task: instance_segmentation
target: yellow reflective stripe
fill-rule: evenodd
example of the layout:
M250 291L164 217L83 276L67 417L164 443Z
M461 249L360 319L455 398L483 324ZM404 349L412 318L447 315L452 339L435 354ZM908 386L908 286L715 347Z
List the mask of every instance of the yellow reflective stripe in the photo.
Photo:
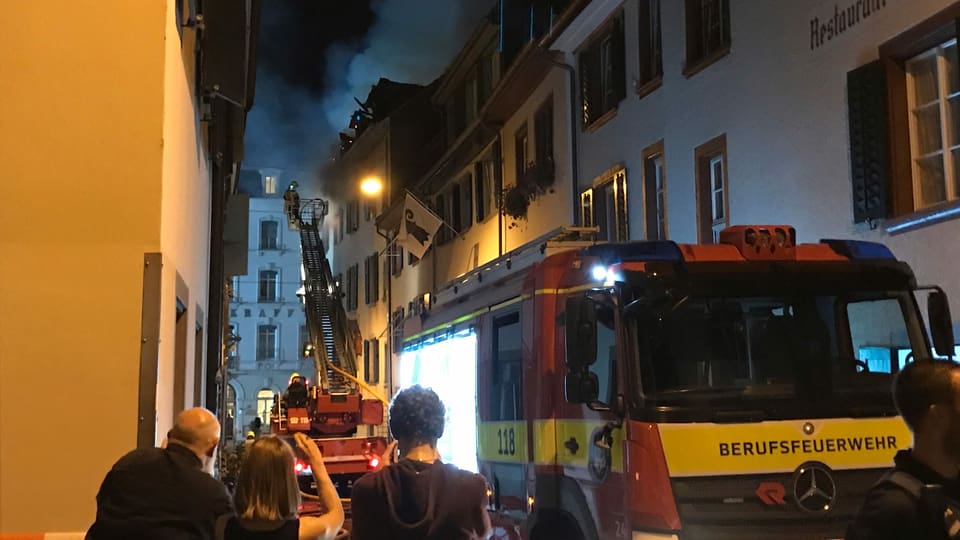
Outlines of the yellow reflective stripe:
M488 311L490 308L483 308L470 313L466 314L451 321L443 323L422 331L414 335L404 338L403 342L405 343L416 339L440 330L472 319Z
M549 288L539 289L535 291L535 295L560 295L574 293L589 290L596 288L601 285L598 283L591 283L567 288Z
M777 421L738 424L695 423L691 424L659 424L658 428L671 476L699 476L786 472L792 471L806 461L819 461L834 469L884 468L892 465L892 458L897 450L909 448L913 437L900 417L855 419L847 418Z
M481 461L523 463L527 462L527 431L525 421L506 421L478 422L478 456Z
M557 455L556 419L548 419L546 420L535 420L532 422L534 463L538 465L547 465L556 463Z
M602 420L583 420L561 419L556 421L556 445L557 463L564 466L587 467L595 433L607 423ZM624 437L624 427L612 430L613 443L611 449L611 469L618 472L622 472L624 463L623 449ZM566 445L571 440L576 443L576 452L572 452Z
M512 305L516 303L520 302L529 298L529 295L521 295L521 296L508 300L490 307L488 310L492 312Z
M408 337L404 337L403 342L406 343L425 336L437 331L472 319L489 311L495 311L509 306L530 298L530 295L522 295L489 307L482 308L471 313L466 314L451 321L442 323L422 331L414 335ZM568 288L549 288L539 289L535 291L534 295L558 295L569 294L593 289L600 285L596 283L592 283Z

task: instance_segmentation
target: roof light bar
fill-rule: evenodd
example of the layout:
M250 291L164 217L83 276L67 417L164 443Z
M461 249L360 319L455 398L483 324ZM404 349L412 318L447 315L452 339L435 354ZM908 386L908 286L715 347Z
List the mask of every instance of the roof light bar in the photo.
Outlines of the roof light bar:
M896 258L887 246L876 242L857 240L821 239L820 242L827 245L835 252L839 255L855 260L866 260L875 259L896 260Z

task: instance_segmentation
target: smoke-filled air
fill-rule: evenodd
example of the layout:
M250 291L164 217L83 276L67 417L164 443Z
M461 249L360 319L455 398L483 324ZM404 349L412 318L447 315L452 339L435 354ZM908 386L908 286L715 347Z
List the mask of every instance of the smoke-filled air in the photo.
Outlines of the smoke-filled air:
M317 171L331 158L338 142L338 133L346 129L350 116L357 107L355 99L364 100L372 85L383 77L399 82L427 84L439 77L480 21L497 2L493 0L371 0L367 16L371 18L365 36L329 41L324 57L312 57L303 53L315 43L337 33L328 27L323 16L303 17L297 0L274 0L264 4L263 23L259 43L261 60L258 64L256 96L257 104L249 113L244 164L251 168L275 168ZM301 183L306 195L323 190L318 178ZM295 20L296 31L289 32L291 19ZM278 33L274 28L286 28Z

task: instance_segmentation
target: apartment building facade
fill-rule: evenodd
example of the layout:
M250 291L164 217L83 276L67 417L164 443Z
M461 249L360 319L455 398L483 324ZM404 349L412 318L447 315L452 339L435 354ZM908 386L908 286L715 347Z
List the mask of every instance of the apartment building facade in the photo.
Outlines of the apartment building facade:
M299 176L283 170L261 170L251 178L256 183L241 181L240 190L250 196L247 238L247 273L231 277L231 295L229 303L229 325L232 343L227 349L225 412L226 428L234 438L242 439L256 417L260 419L262 433L269 433L271 412L274 396L285 391L294 372L314 381L316 376L312 357L304 357L304 346L309 340L303 304L297 294L302 285L300 240L298 231L290 226L284 210L283 191Z
M388 206L399 200L437 156L439 116L429 101L433 85L426 87L381 79L370 91L362 106L351 117L349 130L341 136L341 155L322 172L327 181L327 192L323 196L331 201L325 235L328 255L343 304L352 323L360 379L380 393L388 395L391 381L389 305L392 298L391 276L399 274L404 266L409 264L408 255L394 243L392 233L379 227L376 218Z
M670 2L655 0L593 0L553 44L578 71L579 144L581 223L600 226L602 237L613 241L667 238L681 242L713 242L723 226L741 223L783 223L795 225L800 242L844 236L882 242L913 267L921 283L938 283L951 295L954 315L960 307L960 284L951 268L960 253L960 243L949 241L960 233L960 203L953 157L958 139L953 102L957 100L955 27L959 4L942 0L841 2L814 0L774 3L731 0Z

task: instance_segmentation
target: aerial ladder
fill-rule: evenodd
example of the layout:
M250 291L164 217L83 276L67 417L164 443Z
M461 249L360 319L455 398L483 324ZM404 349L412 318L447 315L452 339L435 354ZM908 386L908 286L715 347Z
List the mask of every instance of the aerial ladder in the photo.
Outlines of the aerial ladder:
M328 202L322 199L299 199L294 184L284 195L288 225L300 233L303 273L302 295L310 341L303 349L313 358L316 370L315 383L295 375L285 393L275 397L274 413L271 417L271 431L281 436L301 432L316 440L325 458L326 467L342 496L348 497L353 480L377 467L380 456L386 448L386 438L378 436L356 437L358 426L382 424L385 399L357 378L356 343L338 286L334 279L321 236L323 221L328 211ZM303 476L312 476L308 466L298 461L296 470ZM361 390L365 390L373 399L364 398Z

